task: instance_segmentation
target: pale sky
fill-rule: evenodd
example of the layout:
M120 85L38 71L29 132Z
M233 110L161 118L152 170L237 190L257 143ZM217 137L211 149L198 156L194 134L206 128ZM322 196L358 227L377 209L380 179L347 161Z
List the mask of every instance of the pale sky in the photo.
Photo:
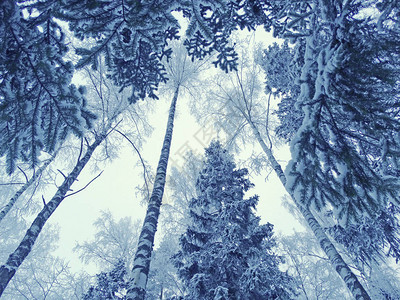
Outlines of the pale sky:
M50 223L60 225L60 247L56 253L71 260L71 265L78 270L82 266L79 262L77 253L71 253L77 241L81 243L86 240L93 240L94 230L93 222L100 216L102 210L110 210L116 220L128 216L135 220L144 218L146 207L140 206L140 201L135 194L135 186L143 184L143 168L136 166L139 158L128 143L124 142L124 146L118 158L104 168L104 173L86 189L75 196L65 199L50 219ZM256 186L249 191L249 195L258 194L260 198L257 213L262 218L262 222L269 222L273 224L276 233L289 234L293 233L293 229L302 230L300 225L293 217L281 204L285 190L273 171L267 178L268 172L264 170L262 176L252 177L251 180ZM183 161L182 154L189 149L204 154L204 145L208 145L212 137L217 139L217 134L197 125L193 117L189 114L187 106L188 99L178 99L177 112L175 121L168 170L173 166L181 167ZM149 119L155 130L141 151L143 158L149 162L155 171L161 150L167 121L170 99L160 99L157 103L156 112ZM87 167L81 174L74 190L79 189L92 179L97 173L90 172L91 167ZM289 152L287 145L274 152L285 168ZM162 202L169 201L167 192Z
M87 271L95 272L95 269L90 270L79 261L78 254L72 251L77 242L81 243L94 239L95 228L92 223L101 215L101 211L110 210L116 220L127 216L132 218L132 221L139 219L143 220L146 207L140 206L140 201L135 194L135 186L143 184L143 168L136 166L139 158L128 142L124 141L119 157L105 167L102 175L87 188L73 197L66 198L57 209L49 221L50 224L58 224L60 231L59 249L55 253L71 261L72 271L79 271L82 267ZM247 195L259 194L260 198L257 211L263 222L269 222L274 225L275 233L288 234L293 233L293 229L302 230L301 226L281 204L285 190L273 171L266 180L268 172L264 171L262 176L252 177L251 181L256 185ZM217 138L217 133L211 131L206 127L199 127L190 113L188 107L188 99L182 98L178 101L168 169L172 166L181 166L183 162L182 156L185 151L191 150L204 155L204 146L208 146L212 138ZM154 131L141 151L143 158L151 164L154 171L157 165L165 132L170 102L170 96L166 99L160 97L156 104L156 110L149 119L150 124L154 127ZM79 182L74 183L73 189L77 190L88 182L100 172L92 173L90 166L86 166L79 178ZM286 145L279 150L275 150L275 154L284 168L290 156ZM265 47L273 41L270 34L266 34L261 30L256 30L255 39L264 43ZM163 202L170 201L168 191L164 197Z

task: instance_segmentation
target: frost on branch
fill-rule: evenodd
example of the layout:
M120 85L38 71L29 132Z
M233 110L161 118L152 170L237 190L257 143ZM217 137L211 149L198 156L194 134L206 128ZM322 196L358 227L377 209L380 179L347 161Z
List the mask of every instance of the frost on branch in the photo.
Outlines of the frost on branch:
M293 290L292 278L279 270L281 258L272 251L275 244L271 224L259 225L259 218L254 213L255 207L258 201L258 196L244 198L244 193L253 186L246 177L247 169L236 169L233 159L223 148L219 142L214 142L206 150L206 158L203 170L200 172L196 185L198 197L191 200L189 204L190 214L189 224L187 230L180 238L180 250L173 259L178 271L179 276L187 287L186 299L274 299L280 297L290 300Z

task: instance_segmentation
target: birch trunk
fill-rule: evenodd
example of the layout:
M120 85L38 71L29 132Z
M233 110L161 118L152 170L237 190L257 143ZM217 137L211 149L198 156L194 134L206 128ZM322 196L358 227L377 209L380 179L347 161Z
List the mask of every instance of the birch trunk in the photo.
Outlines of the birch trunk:
M6 263L0 267L0 296L1 296L9 282L12 278L21 264L30 252L36 240L45 224L52 214L63 200L66 194L81 172L86 165L95 150L106 137L106 135L101 135L96 138L92 145L89 146L84 156L77 163L72 171L66 178L53 197L43 208L37 216L26 233L23 239L17 248L9 257Z
M323 229L310 210L297 201L294 195L286 187L286 177L280 165L275 158L270 148L267 146L262 138L260 133L254 123L247 118L248 121L258 142L267 156L275 172L278 176L283 185L293 200L310 227L318 241L322 249L325 253L338 274L343 280L355 299L360 300L369 300L371 299L367 292L361 284L355 274L350 269L326 234Z
M139 300L145 298L146 288L148 277L152 252L154 243L155 234L157 230L157 226L164 189L166 179L166 175L172 136L175 111L179 90L179 84L175 91L170 107L167 126L160 157L157 168L155 180L142 229L139 237L138 246L134 259L134 262L127 295L126 300Z
M4 207L0 213L0 223L2 221L12 208L20 196L36 181L36 179L40 177L43 172L47 167L54 159L56 155L56 153L42 165L37 172L35 172L33 176L18 190Z

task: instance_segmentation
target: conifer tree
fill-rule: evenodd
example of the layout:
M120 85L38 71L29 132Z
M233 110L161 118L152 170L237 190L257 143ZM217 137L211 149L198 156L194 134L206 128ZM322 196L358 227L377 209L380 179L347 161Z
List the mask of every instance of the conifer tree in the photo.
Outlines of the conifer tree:
M173 12L181 12L184 18L189 19L189 24L185 34L186 38L185 45L192 59L197 58L201 59L215 51L217 55L214 64L227 72L236 68L237 55L228 41L230 34L237 29L254 29L256 25L260 25L267 21L266 15L262 14L258 3L254 1L208 1L204 0L194 1L161 0L151 1L115 0L117 1L98 0L94 1L65 1L60 7L60 12L57 16L69 23L71 29L79 39L84 40L90 38L96 39L94 44L76 49L81 58L77 65L78 69L88 64L97 69L97 57L102 54L105 56L109 73L115 84L123 89L127 87L132 87L132 95L129 101L133 103L146 97L157 98L156 92L160 83L166 81L168 77L162 63L162 59L171 55L170 41L179 38L178 31L180 26Z
M214 141L206 150L206 157L203 169L199 175L196 185L198 197L192 199L189 205L191 222L180 240L180 250L173 258L175 264L178 268L179 275L187 287L186 299L290 299L292 290L291 283L291 277L279 270L281 259L272 251L275 244L271 224L259 225L259 218L254 213L258 199L256 195L246 199L244 195L253 185L246 177L248 169L237 169L232 157L223 148L220 143Z
M302 50L285 56L290 65L296 64L299 71L293 80L298 93L285 89L285 85L278 82L279 77L271 71L289 51L285 47L270 49L265 52L264 68L267 76L267 82L281 88L283 99L277 112L282 124L278 129L278 134L291 142L292 159L287 168L288 189L300 198L301 203L318 211L326 209L331 210L333 219L337 224L330 231L336 240L346 245L353 254L358 253L356 260L368 261L374 260L373 256L382 256L388 246L390 255L398 259L400 230L396 214L400 201L397 190L400 184L398 180L400 146L398 136L400 122L398 117L400 93L398 81L400 77L399 46L400 36L394 21L398 16L398 5L374 1L350 1L343 6L339 1L314 3L310 1L310 6L286 6L289 18L275 13L275 28L275 33L296 43L295 49ZM376 7L378 18L372 19L362 9ZM289 97L291 105L285 105ZM314 28L325 28L318 31ZM295 119L301 122L291 122Z
M96 275L96 284L91 286L87 292L83 297L84 300L113 299L123 299L123 291L127 286L126 279L125 279L127 271L124 261L120 260L110 272L102 272Z
M68 50L61 27L54 19L54 14L57 10L55 1L37 2L17 1L6 0L0 2L0 149L0 156L6 156L7 166L7 172L12 173L15 169L18 160L28 161L33 168L39 164L39 156L41 151L53 152L61 141L65 139L69 132L82 136L86 127L91 127L92 120L96 117L86 108L83 88L76 88L71 82L74 68L71 62L63 59Z
M268 114L268 107L265 111L265 104L260 102L260 98L258 92L259 87L256 69L253 67L248 67L249 63L241 62L241 69L231 75L227 75L230 81L235 83L233 88L225 88L225 81L217 81L218 92L214 92L211 99L207 102L210 106L207 110L218 113L221 120L236 120L231 127L225 126L219 119L216 123L217 127L222 128L226 131L228 135L235 139L237 135L237 129L245 137L242 145L246 146L250 143L257 141L265 154L265 158L280 180L293 200L315 235L321 247L338 273L356 298L366 299L370 299L367 293L355 274L351 270L327 235L321 223L316 217L315 212L301 202L298 194L293 193L287 186L287 177L282 168L273 151L272 144L273 137L269 135L270 125ZM245 130L247 126L252 131L254 138L250 137ZM223 107L214 107L217 102L223 102ZM270 80L271 86L280 82L278 81ZM244 67L248 68L249 72L243 70ZM285 89L286 94L291 90ZM287 77L283 74L280 74L281 77Z
M301 205L317 211L331 210L330 220L338 223L330 233L350 250L355 261L371 262L387 250L393 256L398 257L399 228L396 213L399 204L398 155L400 148L398 136L399 128L399 58L398 4L381 1L305 1L301 3L288 3L282 6L279 1L271 1L269 7L281 12L272 14L275 34L290 41L303 48L301 72L295 81L300 86L300 92L295 98L292 106L280 106L280 119L287 123L291 115L303 116L301 122L292 127L291 146L292 158L285 172L287 179L286 188L297 198ZM348 284L356 298L369 297L359 293ZM372 18L367 14L374 8L377 16Z

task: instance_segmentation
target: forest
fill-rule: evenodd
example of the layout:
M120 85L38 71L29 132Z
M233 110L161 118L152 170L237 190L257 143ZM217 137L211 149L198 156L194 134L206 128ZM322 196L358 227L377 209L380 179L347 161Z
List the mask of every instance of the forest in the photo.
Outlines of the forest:
M298 299L303 300L326 299L400 299L400 1L394 0L83 0L1 0L0 5L0 299L116 299L215 300Z

